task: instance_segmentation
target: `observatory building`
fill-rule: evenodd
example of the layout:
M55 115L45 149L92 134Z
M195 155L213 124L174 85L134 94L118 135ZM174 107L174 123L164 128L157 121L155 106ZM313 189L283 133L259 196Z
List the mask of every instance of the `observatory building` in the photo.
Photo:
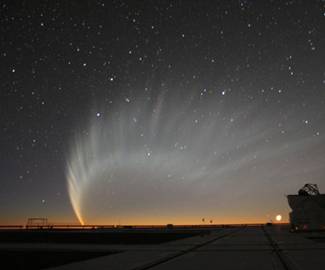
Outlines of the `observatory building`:
M298 191L298 195L287 195L288 203L292 210L289 215L290 222L292 229L297 230L316 230L325 229L325 194L320 194L319 190L316 184L306 184Z

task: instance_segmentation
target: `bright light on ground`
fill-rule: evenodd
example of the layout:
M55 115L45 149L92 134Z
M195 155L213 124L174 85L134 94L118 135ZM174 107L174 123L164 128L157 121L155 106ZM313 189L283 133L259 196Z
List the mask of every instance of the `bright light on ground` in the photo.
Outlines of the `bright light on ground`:
M276 217L276 221L281 221L282 220L282 216L281 215L277 215Z

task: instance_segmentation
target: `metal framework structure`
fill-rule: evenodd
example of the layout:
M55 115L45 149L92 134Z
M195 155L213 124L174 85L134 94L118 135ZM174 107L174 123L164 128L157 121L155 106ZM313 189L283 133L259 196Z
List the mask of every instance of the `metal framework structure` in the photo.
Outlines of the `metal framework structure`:
M26 227L37 227L48 226L48 219L46 218L35 217L33 218L28 218L27 222Z
M317 184L308 184L310 183L306 184L299 190L298 194L302 196L307 195L305 196L310 195L320 195L320 194Z

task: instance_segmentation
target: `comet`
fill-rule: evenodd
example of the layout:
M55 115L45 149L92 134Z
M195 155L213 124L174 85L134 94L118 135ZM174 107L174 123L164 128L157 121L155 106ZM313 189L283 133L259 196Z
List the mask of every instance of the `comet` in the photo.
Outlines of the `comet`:
M257 100L252 103L239 101L237 106L227 106L228 102L234 102L229 91L210 92L206 91L186 93L165 90L134 96L122 96L112 102L93 109L88 120L81 123L71 141L66 168L67 187L71 203L76 216L80 223L117 224L197 223L204 218L216 220L221 217L229 221L236 215L245 212L249 220L249 215L256 216L256 209L265 207L265 213L272 211L271 200L282 195L272 188L276 182L284 189L292 187L292 183L301 169L295 165L296 153L312 146L318 140L293 135L301 127L297 124L287 127L285 135L276 123L276 113L269 114L268 105L263 105L263 100ZM315 161L309 165L319 170L323 163ZM262 194L259 207L256 206L256 193ZM284 166L282 160L292 160ZM278 182L283 177L289 181ZM283 201L284 208L287 203Z

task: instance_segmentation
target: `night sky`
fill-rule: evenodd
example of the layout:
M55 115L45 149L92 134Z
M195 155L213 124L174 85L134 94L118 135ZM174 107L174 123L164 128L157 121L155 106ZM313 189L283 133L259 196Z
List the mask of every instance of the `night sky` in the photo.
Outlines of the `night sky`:
M74 222L115 224L200 223L212 219L214 223L253 222L267 222L280 213L286 221L289 211L285 195L296 193L304 183L316 183L325 193L325 1L265 1L95 1L2 1L0 12L0 120L0 223L25 223L28 217L47 217L54 223Z

